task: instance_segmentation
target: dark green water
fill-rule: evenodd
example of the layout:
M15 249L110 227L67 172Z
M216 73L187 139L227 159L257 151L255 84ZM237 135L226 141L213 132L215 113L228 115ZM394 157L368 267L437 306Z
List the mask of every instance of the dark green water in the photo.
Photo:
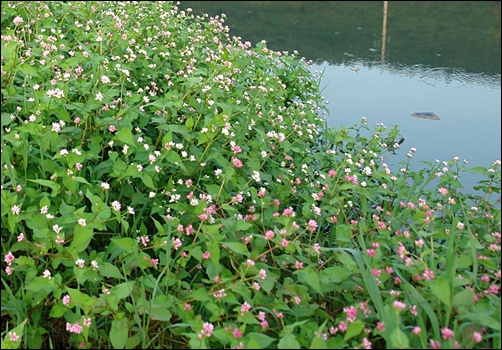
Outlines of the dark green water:
M384 17L384 1L180 1L179 9L191 8L194 14L208 13L211 17L226 14L226 22L231 34L253 44L266 39L268 48L278 51L298 51L299 55L314 62L312 70L324 72L322 80L322 92L329 104L328 124L335 127L352 125L362 117L366 117L370 126L379 123L387 125L399 124L406 141L402 145L401 160L411 147L417 148L413 161L447 161L457 156L468 161L471 166L489 166L501 156L501 1L388 1L387 13ZM442 120L434 121L409 117L414 112L435 112ZM474 185L475 178L466 177L463 182L468 188Z
M232 35L239 36L244 40L255 43L265 39L269 48L279 51L298 50L301 55L318 63L340 64L354 57L367 61L377 61L381 59L384 1L181 1L179 7L185 9L191 7L194 14L207 13L212 16L226 14L226 21ZM391 1L388 6L386 45L386 61L405 65L417 64L461 69L469 73L478 73L490 75L501 75L501 1Z

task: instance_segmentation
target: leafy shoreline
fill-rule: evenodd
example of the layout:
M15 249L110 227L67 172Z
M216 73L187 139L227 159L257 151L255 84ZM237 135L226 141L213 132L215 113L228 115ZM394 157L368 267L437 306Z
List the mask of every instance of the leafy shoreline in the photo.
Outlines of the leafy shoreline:
M274 52L263 41L254 45L229 36L224 17L193 16L190 11L180 11L173 2L2 2L2 230L2 348L370 348L477 348L500 347L500 160L489 168L470 169L455 158L418 171L410 171L414 148L398 173L385 164L385 154L399 151L401 137L398 128L378 124L371 129L364 118L351 128L336 130L326 126L318 79L298 53ZM487 178L478 184L483 196L462 194L458 174L464 171L480 172Z

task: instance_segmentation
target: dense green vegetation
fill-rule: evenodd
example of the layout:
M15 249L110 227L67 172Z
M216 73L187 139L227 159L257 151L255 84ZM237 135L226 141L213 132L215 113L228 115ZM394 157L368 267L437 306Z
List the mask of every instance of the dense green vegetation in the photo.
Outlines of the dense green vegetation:
M327 128L318 77L312 74L305 59L294 53L272 51L265 42L249 43L229 35L224 17L196 16L170 2L3 2L2 7L2 92L1 223L2 257L1 324L2 348L164 348L500 348L500 160L488 168L470 168L456 159L432 164L418 172L409 169L415 149L411 148L399 172L392 172L384 157L400 150L402 138L397 126L369 125L364 119L347 129ZM465 171L480 173L479 195L463 195L458 175Z

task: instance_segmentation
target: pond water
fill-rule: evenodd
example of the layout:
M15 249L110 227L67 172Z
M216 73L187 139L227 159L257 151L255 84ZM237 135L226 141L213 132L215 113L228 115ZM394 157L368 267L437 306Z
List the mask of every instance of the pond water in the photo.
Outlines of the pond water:
M224 14L231 34L254 44L266 39L268 48L278 51L298 51L298 55L313 61L312 70L323 72L321 90L329 106L328 125L335 127L351 126L365 116L370 127L381 122L388 126L398 123L405 140L399 153L387 162L395 164L404 159L409 149L413 147L417 149L412 159L416 170L422 167L421 161L448 161L457 156L468 161L468 165L488 167L501 156L501 3L497 1L404 1L392 2L358 1L181 1L178 6L182 9L192 8L194 14L206 13L212 16ZM476 175L464 174L460 177L465 191L470 193L477 180ZM441 120L433 120L410 117L416 112L434 112Z

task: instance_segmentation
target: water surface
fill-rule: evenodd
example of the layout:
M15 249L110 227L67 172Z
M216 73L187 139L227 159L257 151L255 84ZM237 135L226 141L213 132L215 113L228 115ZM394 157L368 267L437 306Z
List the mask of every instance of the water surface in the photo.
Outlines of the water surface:
M299 55L313 61L312 70L324 72L321 82L322 94L329 103L328 125L335 127L351 126L365 116L370 126L380 123L387 125L399 124L405 140L394 162L405 159L407 151L413 147L417 149L412 161L418 170L421 161L447 161L456 156L467 161L470 166L489 166L496 160L501 159L501 70L500 1L397 1L387 2L363 1L181 1L179 7L183 9L191 8L194 14L208 13L211 17L224 14L231 34L254 44L265 39L269 48L278 51L298 51ZM428 120L410 117L415 112L434 112L441 120ZM476 176L465 174L461 180L468 191L477 181Z

